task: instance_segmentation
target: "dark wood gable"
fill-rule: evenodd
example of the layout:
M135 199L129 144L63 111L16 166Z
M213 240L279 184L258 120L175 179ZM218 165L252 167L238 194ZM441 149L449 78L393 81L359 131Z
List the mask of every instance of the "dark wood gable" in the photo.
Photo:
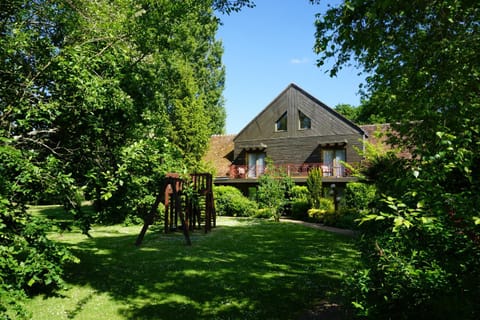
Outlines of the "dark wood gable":
M246 154L253 152L263 152L276 163L301 163L322 162L321 153L322 148L339 147L346 149L346 157L348 162L356 162L362 159L354 149L362 149L362 141L365 136L364 130L338 113L294 84L291 84L282 92L243 129L234 139L234 164L246 164ZM304 121L303 129L300 123L301 116ZM283 117L286 113L286 126ZM281 119L281 125L276 124Z
M352 134L363 134L362 129L339 114L294 84L290 84L287 88L251 121L236 137L235 141L240 141L260 139L272 139L288 137L322 136ZM311 119L311 129L301 129L299 125L299 111ZM276 131L276 122L287 112L287 131Z

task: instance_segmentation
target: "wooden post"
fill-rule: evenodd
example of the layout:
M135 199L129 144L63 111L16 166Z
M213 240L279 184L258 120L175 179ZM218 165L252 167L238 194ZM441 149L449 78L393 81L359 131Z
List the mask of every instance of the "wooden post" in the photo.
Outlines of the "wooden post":
M150 211L144 221L144 224L140 233L136 240L135 245L138 246L142 244L145 235L148 229L149 225L153 224L155 216L157 213L158 207L164 198L164 193L163 191L165 187L165 181L163 181L161 185L163 186L159 189L162 190L158 194L153 205L152 206Z
M162 180L161 188L149 213L144 220L144 224L140 233L137 238L135 245L138 246L142 243L149 226L153 223L160 203L169 204L171 215L173 210L175 210L175 219L179 214L183 227L183 231L187 245L191 245L191 242L189 234L189 220L184 217L181 206L181 184L178 178L167 177L163 182ZM165 225L167 231L168 221L168 210L166 205L165 216ZM168 199L169 195L167 188L169 184L172 188L172 194L173 199Z
M186 240L186 244L190 246L191 242L189 234L189 222L188 218L185 218L183 212L181 202L181 187L182 187L179 179L178 178L174 178L176 182L172 184L174 198L176 210L178 210L178 214L180 218L182 223L184 236Z

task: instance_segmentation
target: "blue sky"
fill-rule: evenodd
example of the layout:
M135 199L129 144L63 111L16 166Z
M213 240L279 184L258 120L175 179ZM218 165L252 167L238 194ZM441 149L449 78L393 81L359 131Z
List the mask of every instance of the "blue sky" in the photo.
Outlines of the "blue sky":
M226 133L237 133L287 87L291 83L295 83L318 99L332 108L341 103L347 103L356 106L360 105L359 85L363 80L355 69L344 69L336 77L331 79L325 67L321 69L316 66L317 57L313 51L315 30L314 26L315 14L326 10L326 5L311 5L308 0L255 0L256 8L245 8L240 12L219 16L223 22L216 37L223 42L224 49L223 62L226 68L226 82L224 95L227 114ZM322 1L325 3L333 1Z

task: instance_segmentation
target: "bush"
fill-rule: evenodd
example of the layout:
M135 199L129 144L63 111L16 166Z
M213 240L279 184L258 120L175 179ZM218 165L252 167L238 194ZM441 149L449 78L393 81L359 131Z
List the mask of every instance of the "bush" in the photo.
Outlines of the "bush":
M305 186L300 186L296 185L292 187L291 192L291 197L293 201L298 200L308 200L309 195L309 191L307 187Z
M322 181L322 177L323 173L322 172L319 168L316 168L310 171L306 182L309 193L309 198L311 205L312 208L320 209L320 203L322 195L322 188L323 190Z
M308 211L308 217L315 222L317 222L331 225L336 223L337 218L337 214L336 216L333 200L326 198L320 198L318 204L319 208L313 208Z
M300 219L306 219L308 216L308 210L310 209L310 205L308 200L306 199L294 199L292 203L291 211L291 215L293 218Z
M375 185L358 182L347 183L345 190L344 197L344 204L347 209L352 209L358 211L358 212L369 208L375 199L376 193L376 189Z
M362 216L356 210L344 209L340 209L337 213L337 217L335 222L335 226L339 228L352 229L359 229L358 222L357 220Z
M275 212L270 208L262 208L256 210L254 216L255 218L259 218L268 219L274 217L272 218L276 218L274 216Z
M328 213L334 213L335 209L333 200L328 198L321 198L319 202L319 205L318 209L323 210L324 210Z
M256 202L250 200L241 193L237 188L230 186L214 186L214 191L215 207L218 215L240 217L253 216L257 207Z

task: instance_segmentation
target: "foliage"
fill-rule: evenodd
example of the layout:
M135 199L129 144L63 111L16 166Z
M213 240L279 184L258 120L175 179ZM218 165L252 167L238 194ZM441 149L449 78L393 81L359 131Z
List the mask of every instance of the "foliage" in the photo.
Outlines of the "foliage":
M347 104L339 104L334 107L334 110L349 120L355 123L360 124L358 117L361 110L361 106L355 107L351 105Z
M336 111L345 117L349 120L357 124L374 124L385 123L386 121L385 117L380 114L381 110L377 110L377 109L371 102L367 100L363 100L361 105L355 107L351 105L347 104L339 104L334 107L335 111Z
M309 194L308 188L306 186L298 185L294 185L291 189L291 199L294 200L308 200Z
M218 23L212 12L209 1L186 1L175 3L156 1L143 1L130 7L132 18L125 22L121 30L132 48L127 63L123 66L119 84L121 90L131 98L132 107L137 118L130 116L126 117L130 122L122 127L128 140L115 148L114 157L109 164L102 167L94 166L89 171L89 189L99 211L109 216L111 221L119 221L132 211L142 216L148 205L144 198L156 194L160 177L157 172L163 173L177 171L182 173L186 170L197 168L211 134L223 132L225 117L221 96L224 79L224 71L220 59L222 52L221 44L214 38ZM152 162L145 164L146 170L132 169L137 176L125 179L133 183L120 185L124 180L125 166L138 165L138 161L131 161L129 147L133 146L138 154L144 153L143 160ZM142 203L142 208L134 204L136 198ZM132 204L124 203L125 196Z
M322 197L323 186L322 185L322 176L323 174L320 168L313 168L309 173L306 182L309 193L309 200L312 208L320 209L320 204Z
M366 100L368 99L364 98L361 105L357 108L359 109L356 116L356 123L361 124L379 124L388 123L387 118L383 112L378 106L376 101Z
M27 203L53 201L62 203L87 236L93 219L111 222L119 221L131 214L143 216L158 188L162 175L171 170L194 168L203 154L210 134L222 132L225 120L222 93L224 78L221 43L214 37L220 21L214 14L213 8L229 13L251 5L249 1L135 1L127 0L101 1L35 0L2 1L0 13L0 126L0 183L2 246L13 245L6 252L2 267L2 291L12 292L12 302L16 291L49 289L59 285L62 267L71 257L59 247L48 242L45 235L49 227L47 223L29 217L25 210ZM79 206L84 197L95 202L97 216Z
M340 206L340 208L337 212L335 216L335 220L333 226L339 228L353 230L357 230L359 229L358 220L360 217L360 213L356 211L345 209Z
M257 207L257 205L255 201L250 200L246 197L236 188L232 186L214 186L214 195L215 205L216 211L218 215L226 216L241 217L248 217L254 215Z
M347 1L330 9L317 22L317 51L321 54L319 65L332 56L337 60L330 72L335 75L342 66L355 60L370 74L364 91L372 108L390 122L396 134L390 136L390 142L412 152L412 160L397 159L391 155L378 158L370 170L370 175L376 178L377 187L384 195L363 218L365 229L363 248L364 268L359 270L357 279L353 280L355 305L362 314L377 318L388 314L395 318L426 317L446 318L450 317L476 318L480 313L475 301L480 281L478 260L480 255L478 219L480 198L480 118L471 116L480 112L480 61L478 57L480 34L477 29L480 18L480 4L474 1L445 0L441 1L424 1L413 6L409 3L398 1ZM459 301L464 301L464 308L455 308Z
M310 208L310 203L307 199L302 199L294 198L291 203L291 211L290 215L294 218L303 220L304 219L308 217L308 211Z
M128 217L133 221L135 217L144 219L149 212L157 194L161 191L161 183L168 172L172 171L181 172L182 168L176 167L174 147L170 145L166 139L153 137L147 141L145 140L140 140L128 146L125 146L121 152L121 162L116 172L110 175L108 187L102 190L102 197L104 201L110 209L100 212L98 220L104 223L119 223ZM121 200L117 197L122 194ZM114 211L115 207L119 209Z
M282 213L290 202L291 190L294 185L293 179L283 171L275 167L270 159L267 159L266 171L258 180L258 186L257 197L260 208L266 208L270 209L273 219L278 222Z
M41 184L44 177L50 177L50 183L58 185L62 182L68 187L69 178L61 175L56 177L52 176L52 172L45 171L34 162L34 153L20 151L8 144L1 144L0 149L0 209L0 291L3 305L0 309L0 317L8 317L3 308L11 309L10 316L27 318L19 303L21 297L41 291L49 291L62 286L63 265L76 260L73 255L62 246L49 240L46 235L51 226L49 221L31 216L27 211L26 203Z
M360 212L371 208L376 197L376 189L375 185L359 182L351 182L346 184L342 203L345 208L350 210L354 210Z
M273 217L272 210L269 208L260 208L256 210L255 211L253 215L254 218L267 219L269 219Z
M370 169L377 173L377 188L392 196L383 195L381 202L377 201L374 208L366 211L361 219L364 232L364 236L362 241L364 268L356 273L363 276L350 280L351 289L354 293L352 298L361 314L379 318L386 312L397 317L422 314L430 314L435 310L437 317L453 317L454 307L460 300L465 301L465 318L470 318L478 312L472 299L478 291L478 277L470 275L477 273L480 251L478 245L478 229L474 223L471 209L478 204L478 199L468 190L456 190L444 180L449 170L456 170L449 161L436 157L427 161L415 161L405 162L388 156L375 162L377 167ZM448 305L437 302L451 300ZM374 247L377 254L371 254Z
M307 212L309 208L310 210L309 193L307 186L294 185L291 190L290 209L290 216L297 219L304 219L308 217Z
M0 86L0 112L1 136L10 139L15 148L36 151L39 163L44 163L47 156L53 154L60 163L58 168L73 178L73 182L96 204L97 211L114 216L119 213L120 220L130 208L122 203L125 189L117 186L126 146L140 144L150 150L158 145L156 140L166 138L174 148L162 148L157 152L175 150L175 154L159 155L159 159L176 156L176 162L194 168L204 153L210 134L223 132L225 113L221 96L224 80L224 71L221 61L222 47L215 37L219 21L212 11L213 0L180 2L119 0L113 1L40 1L10 1L2 10L1 21ZM240 8L249 3L216 1L215 5L227 10ZM138 179L149 179L137 171Z
M335 106L334 109L349 120L357 124L379 124L387 122L385 117L377 107L371 101L367 100L363 100L361 105L355 107L348 104L340 104Z
M308 217L315 222L331 225L335 224L337 217L337 213L335 212L334 203L332 199L326 198L320 198L318 208L313 208L308 210Z
M229 14L233 12L237 12L239 11L244 7L252 8L256 6L255 5L254 1L250 0L233 0L235 1L227 0L214 0L213 3L213 8L218 11L225 14Z

